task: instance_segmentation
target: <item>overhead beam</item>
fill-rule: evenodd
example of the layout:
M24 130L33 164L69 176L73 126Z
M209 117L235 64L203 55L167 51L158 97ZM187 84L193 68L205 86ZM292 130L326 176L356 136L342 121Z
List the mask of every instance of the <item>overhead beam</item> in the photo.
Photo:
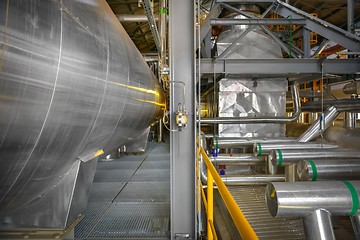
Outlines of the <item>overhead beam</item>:
M304 28L317 33L326 38L341 45L349 50L357 52L360 51L360 38L353 34L340 28L333 25L325 21L315 17L299 9L279 0L277 0L277 13L285 18L291 16L292 20L306 18L306 25L304 25Z
M213 18L217 18L220 14L222 10L222 9L220 6L220 4L215 4L212 8L211 10L200 26L200 42L201 42L205 39L206 35L210 32L211 27L210 20ZM196 46L198 49L198 42L196 42L197 46Z
M271 3L277 1L275 0L216 0L217 3Z
M227 60L218 59L214 60L210 59L202 59L200 70L202 74L211 73L225 73L229 74L256 75L302 74L307 73L320 73L327 74L325 73L340 74L360 74L360 59L328 59L324 60L316 59L225 59Z
M235 19L223 18L221 19L211 19L211 25L223 25L227 26L228 25L305 25L307 20L303 19L289 19L285 18L281 19L260 19L256 18L242 19Z

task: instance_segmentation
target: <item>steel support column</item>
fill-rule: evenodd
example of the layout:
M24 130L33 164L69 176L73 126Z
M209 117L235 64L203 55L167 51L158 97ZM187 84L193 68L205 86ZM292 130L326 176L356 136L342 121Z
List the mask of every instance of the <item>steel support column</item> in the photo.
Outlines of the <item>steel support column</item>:
M302 57L307 58L311 57L310 56L311 47L310 40L310 31L308 29L304 28L303 31L303 46L304 56Z
M347 30L352 33L353 31L354 14L354 0L347 0Z
M178 103L182 104L190 114L188 118L188 126L181 131L171 132L170 144L171 184L171 239L196 239L195 218L195 150L195 114L195 107L194 54L194 30L194 7L195 1L189 0L169 0L169 36L170 80L176 82L183 82L185 85L185 98L183 94L184 89L177 84L171 84L170 100L171 128L175 130L175 114L178 109Z

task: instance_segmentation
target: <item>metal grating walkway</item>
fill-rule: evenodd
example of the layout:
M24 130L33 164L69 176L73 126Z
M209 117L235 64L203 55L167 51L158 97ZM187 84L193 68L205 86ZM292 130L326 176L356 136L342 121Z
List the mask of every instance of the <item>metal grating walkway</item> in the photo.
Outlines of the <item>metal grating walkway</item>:
M305 239L303 224L301 218L273 218L268 211L265 200L265 186L228 186L228 188L240 208L257 234L259 238L263 240L268 239L286 240ZM225 206L220 204L221 211L223 216L226 210L224 210ZM234 228L236 231L235 225L228 224L227 228ZM217 197L217 202L219 202L219 194ZM229 218L230 214L223 219Z
M170 239L170 167L169 144L163 143L160 144L149 142L147 149L144 154L136 155L127 155L112 161L99 162L95 175L87 209L86 209L84 219L75 227L75 239Z

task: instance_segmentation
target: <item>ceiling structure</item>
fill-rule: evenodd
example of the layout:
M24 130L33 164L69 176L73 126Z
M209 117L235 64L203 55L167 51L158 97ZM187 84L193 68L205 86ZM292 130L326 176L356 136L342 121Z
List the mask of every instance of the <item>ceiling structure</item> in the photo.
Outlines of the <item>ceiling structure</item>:
M137 21L127 19L126 21L120 21L129 35L141 53L156 53L156 47L150 29L149 24L146 20L145 11L141 0L107 0L107 1L111 8L118 17L121 18L132 16L137 18ZM309 13L316 13L319 18L347 30L347 0L289 0L289 3L294 6ZM360 18L360 0L354 0L355 13L354 14L354 23L359 22ZM152 0L153 8L155 19L159 14L159 0ZM209 7L213 4L214 0L204 0L203 3L202 11L206 12Z

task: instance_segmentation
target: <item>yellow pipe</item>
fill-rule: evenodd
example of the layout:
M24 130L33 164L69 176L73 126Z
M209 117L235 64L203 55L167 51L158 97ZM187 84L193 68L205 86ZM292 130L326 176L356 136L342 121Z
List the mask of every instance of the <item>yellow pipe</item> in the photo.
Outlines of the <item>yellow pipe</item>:
M208 240L213 240L213 234L212 234L210 222L214 221L213 220L213 179L212 175L208 169L207 187L207 226Z
M212 164L209 158L203 149L204 148L200 148L201 153L206 164L208 169L208 173L212 173L207 175L209 180L209 175L212 175L216 184L224 202L234 222L234 223L238 230L243 240L252 240L259 239L244 215L243 214L229 191L223 182L221 178ZM208 187L209 190L209 184ZM209 206L209 200L208 203Z
M213 236L214 240L218 240L218 239L215 228L213 222L214 221L209 220L209 223L211 227L211 229Z

